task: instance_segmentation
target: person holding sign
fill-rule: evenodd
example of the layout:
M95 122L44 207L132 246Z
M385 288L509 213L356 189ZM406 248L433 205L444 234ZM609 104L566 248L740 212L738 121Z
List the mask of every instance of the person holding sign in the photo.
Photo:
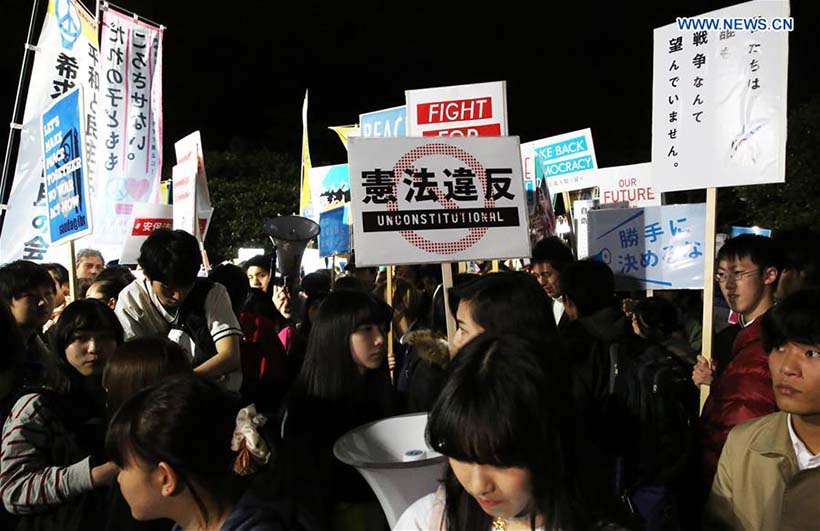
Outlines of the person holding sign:
M199 245L195 237L182 230L156 229L142 245L138 262L145 272L145 278L135 280L121 292L117 301L115 311L123 326L127 339L154 335L167 336L185 348L191 356L195 372L202 376L217 379L229 390L238 390L241 383L240 358L240 340L242 332L226 290L222 285L197 278L201 257Z

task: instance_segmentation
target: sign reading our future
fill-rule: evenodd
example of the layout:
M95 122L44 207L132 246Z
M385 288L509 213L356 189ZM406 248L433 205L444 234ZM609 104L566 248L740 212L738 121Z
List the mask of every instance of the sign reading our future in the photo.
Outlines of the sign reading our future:
M449 138L418 138L350 139L349 154L352 206L357 265L370 266L523 257L529 256L528 226L525 195L521 170L520 148L517 137L491 137Z
M88 201L88 188L83 150L81 87L77 87L54 100L43 112L41 121L43 144L45 190L47 198L47 212L49 223L49 232L52 244L73 240L91 233L92 229Z

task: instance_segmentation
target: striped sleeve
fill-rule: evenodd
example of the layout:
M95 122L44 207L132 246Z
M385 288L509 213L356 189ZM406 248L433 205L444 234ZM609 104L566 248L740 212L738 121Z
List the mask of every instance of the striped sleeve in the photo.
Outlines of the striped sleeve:
M219 283L213 285L206 296L205 305L205 311L209 329L212 339L215 343L226 337L243 335L238 319L234 313L232 308L230 299L226 289Z
M14 406L4 425L0 447L0 496L6 509L13 514L27 514L46 510L73 497L93 489L90 471L90 457L68 466L48 466L48 456L45 450L62 428L41 394L28 394L20 398Z

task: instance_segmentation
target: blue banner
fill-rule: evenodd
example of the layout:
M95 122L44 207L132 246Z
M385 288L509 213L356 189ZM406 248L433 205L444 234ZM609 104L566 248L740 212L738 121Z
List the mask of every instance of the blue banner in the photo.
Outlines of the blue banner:
M703 289L706 209L704 204L685 204L643 208L594 210L589 212L588 226L589 234L589 257L608 264L616 277L616 289L622 290L645 289Z
M44 171L50 239L53 244L69 241L91 233L91 224L83 149L81 97L80 88L78 87L54 100L43 113L41 123L43 135Z
M393 108L361 114L359 119L361 132L361 137L405 137L407 118L406 106L402 106Z
M346 205L321 213L319 221L320 228L319 245L319 253L320 257L325 257L350 252L350 235L349 212L349 206Z

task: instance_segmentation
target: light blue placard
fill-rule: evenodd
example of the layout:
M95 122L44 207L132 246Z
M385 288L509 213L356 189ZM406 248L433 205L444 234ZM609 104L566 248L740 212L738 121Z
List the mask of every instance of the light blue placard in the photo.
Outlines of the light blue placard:
M771 237L772 230L755 226L753 227L747 227L731 226L731 232L730 237L733 238L742 234L751 234L758 235L766 237Z
M407 113L405 105L399 107L366 113L360 115L359 122L362 137L405 137L406 133Z
M325 257L337 254L350 252L350 226L348 222L349 215L346 216L347 206L343 206L321 213L319 222L320 226L319 247L319 251L320 257Z
M601 261L609 265L616 277L616 290L648 289L704 289L705 220L706 214L705 204L686 204L642 208L594 210L589 212L589 258Z
M86 176L83 149L82 118L80 88L78 87L54 100L42 114L41 120L44 160L44 177L46 185L47 209L49 221L49 231L52 244L64 242L81 237L91 232L91 220L86 194Z

